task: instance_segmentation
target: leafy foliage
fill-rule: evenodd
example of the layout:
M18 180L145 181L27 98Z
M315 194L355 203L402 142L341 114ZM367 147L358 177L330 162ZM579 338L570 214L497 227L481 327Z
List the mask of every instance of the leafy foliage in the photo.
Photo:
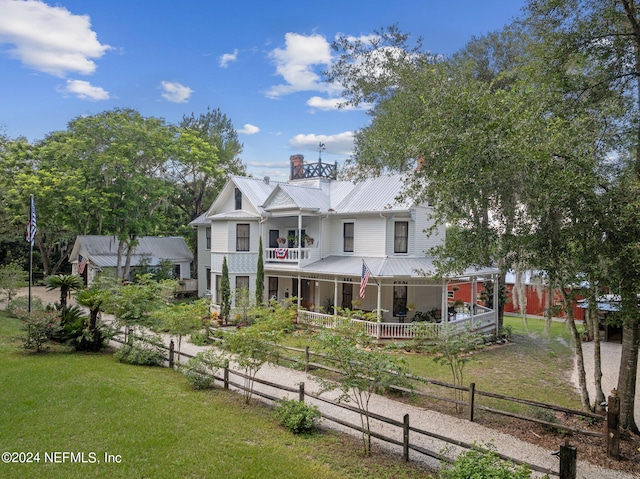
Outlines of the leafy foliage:
M51 340L53 336L57 335L61 329L58 317L56 311L32 310L30 314L26 314L22 318L23 323L20 328L24 333L21 337L24 349L32 349L37 352L41 352L44 344Z
M516 466L511 461L504 461L498 457L493 446L489 445L481 449L473 449L458 456L454 463L450 464L443 462L441 471L439 475L439 479L529 479L533 476L531 470L525 465Z
M152 335L141 333L141 339L133 338L130 343L124 344L114 353L114 357L123 363L145 366L160 366L164 363L166 354L163 345L161 337L157 335Z
M326 329L322 330L318 338L320 349L334 360L336 367L343 372L336 380L320 379L324 391L328 391L338 389L341 393L339 401L354 401L359 410L362 429L363 451L367 457L371 452L371 436L369 404L373 394L391 385L412 387L403 379L406 375L407 369L400 360L388 354L385 348L380 348L372 343L372 339L363 331L349 322L332 330Z
M8 264L0 266L0 294L6 298L7 304L13 299L18 289L27 285L28 274L16 261Z
M277 421L283 426L289 429L295 434L308 433L314 430L321 415L318 408L313 405L309 405L302 401L290 400L285 398L277 402L274 414Z

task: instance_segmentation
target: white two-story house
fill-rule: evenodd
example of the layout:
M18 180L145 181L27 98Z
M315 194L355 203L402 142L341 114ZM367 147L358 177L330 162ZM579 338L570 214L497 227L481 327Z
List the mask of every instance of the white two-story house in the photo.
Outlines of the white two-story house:
M477 281L496 278L497 270L490 268L469 270L462 277L433 280L433 258L427 256L428 249L445 241L445 226L438 227L428 236L425 231L433 226L431 205L397 200L405 187L403 174L395 174L373 178L357 183L335 180L336 166L320 162L305 164L301 154L291 158L291 174L288 182L273 182L268 178L232 177L207 212L191 224L198 229L198 274L200 295L210 294L214 304L220 304L220 284L223 260L226 256L232 290L248 289L254 298L260 238L263 246L265 300L298 297L301 308L320 314L333 314L335 307L354 309L354 300L357 309L379 312L379 322L403 323L418 312L431 312L435 318L447 320L450 312L450 282L465 281L474 285L470 304L477 305ZM365 269L370 273L366 287L361 291L362 279Z

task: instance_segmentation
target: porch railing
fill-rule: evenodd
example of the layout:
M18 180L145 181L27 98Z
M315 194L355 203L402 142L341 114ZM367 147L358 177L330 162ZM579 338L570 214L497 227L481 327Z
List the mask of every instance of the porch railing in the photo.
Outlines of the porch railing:
M265 248L265 261L272 263L298 263L306 261L314 261L320 258L319 248Z
M463 330L470 322L472 331L481 332L490 332L495 326L497 312L490 310L486 312L475 315L459 315L455 320L444 323L415 322L407 323L381 322L369 321L358 319L351 319L352 323L358 325L367 335L380 339L411 339L415 338L430 339L436 339L445 323ZM318 327L332 328L345 323L348 318L303 310L298 310L298 322Z

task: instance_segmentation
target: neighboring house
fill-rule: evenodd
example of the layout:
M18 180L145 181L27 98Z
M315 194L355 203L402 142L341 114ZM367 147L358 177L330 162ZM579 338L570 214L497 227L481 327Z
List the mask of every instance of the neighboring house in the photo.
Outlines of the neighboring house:
M195 280L191 280L191 264L193 260L193 256L183 237L160 237L146 236L137 238L138 245L132 250L130 276L127 280L134 280L136 272L157 270L162 261L170 261L173 265L172 272L175 279L183 280L194 292L196 288ZM119 241L117 237L113 236L81 235L77 237L69 259L72 264L72 273L82 275L86 284L90 286L97 273L104 273L115 274L117 266L117 260ZM126 254L122 254L121 263L123 268L126 258ZM188 281L193 281L194 285L188 285Z
M445 227L437 226L430 236L424 232L434 225L431 206L397 198L405 189L404 175L386 175L356 183L335 180L336 167L319 161L305 165L301 154L291 156L291 173L289 182L274 182L266 178L232 177L206 213L190 224L198 230L198 274L200 295L210 294L214 304L220 304L220 284L223 259L227 259L231 289L255 291L259 239L262 238L265 276L264 300L298 297L301 308L320 314L333 312L333 306L370 311L381 311L380 321L404 322L405 318L410 320L417 311L424 312L448 310L447 284L450 278L435 280L428 276L435 270L433 258L424 256L429 249L445 242ZM462 278L475 286L478 280L494 279L499 271L494 267L467 270ZM359 301L363 268L368 268L370 275L360 305ZM467 301L476 303L475 292Z

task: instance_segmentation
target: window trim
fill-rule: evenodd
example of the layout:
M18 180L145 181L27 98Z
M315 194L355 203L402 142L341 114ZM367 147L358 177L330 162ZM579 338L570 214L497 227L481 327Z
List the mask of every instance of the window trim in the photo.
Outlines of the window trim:
M354 253L355 249L355 222L350 221L348 222L346 221L342 223L343 225L343 253ZM351 236L347 236L347 226L351 226ZM351 243L351 249L348 249L348 239Z
M395 221L394 225L393 248L394 254L408 254L409 246L409 221ZM400 235L398 230L400 225L405 225L406 229L406 235ZM402 240L404 243L404 250L398 246L402 246Z
M236 252L249 252L251 248L250 240L251 230L251 225L248 223L236 223ZM243 230L245 226L247 230L247 235L240 236L240 230L242 226ZM246 250L244 245L241 245L241 239L243 243L246 241Z

